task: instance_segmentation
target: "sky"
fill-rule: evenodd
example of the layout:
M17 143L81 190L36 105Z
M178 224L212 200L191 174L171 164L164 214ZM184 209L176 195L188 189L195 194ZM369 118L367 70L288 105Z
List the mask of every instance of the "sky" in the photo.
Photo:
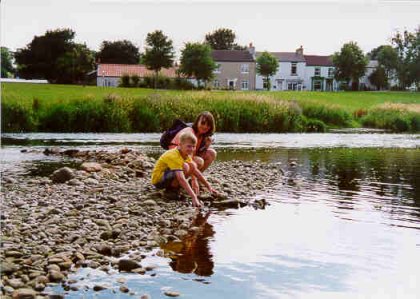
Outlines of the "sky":
M257 51L291 52L303 45L304 54L319 55L329 55L340 50L343 44L355 40L365 53L382 44L390 44L391 36L397 31L409 30L414 31L420 24L420 0L231 0L227 1L217 0L210 1L206 0L73 0L0 0L0 44L13 51L27 46L36 35L43 35L46 31L61 28L70 28L76 32L75 42L86 44L90 49L98 51L103 41L129 40L143 52L147 33L159 29L172 40L178 57L181 50L186 42L202 42L206 34L220 28L230 28L236 33L237 43L243 45L253 44Z

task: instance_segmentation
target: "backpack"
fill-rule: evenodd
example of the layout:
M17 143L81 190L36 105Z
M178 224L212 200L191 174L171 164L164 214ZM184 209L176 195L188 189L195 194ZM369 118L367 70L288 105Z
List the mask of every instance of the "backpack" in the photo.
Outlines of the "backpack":
M179 119L175 119L171 127L165 131L163 133L160 139L160 144L163 148L167 150L171 144L171 142L178 132L183 129L191 125L192 124L188 124L183 121Z

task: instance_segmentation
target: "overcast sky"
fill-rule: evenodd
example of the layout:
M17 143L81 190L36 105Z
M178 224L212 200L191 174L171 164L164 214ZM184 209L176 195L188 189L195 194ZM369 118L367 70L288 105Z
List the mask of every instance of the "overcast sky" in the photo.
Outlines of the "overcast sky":
M0 37L1 45L13 50L24 47L37 35L43 35L46 31L61 28L70 28L76 32L76 42L86 43L92 50L98 50L103 41L130 40L143 51L146 34L160 28L172 40L178 54L186 42L203 41L205 34L222 27L232 29L236 34L238 44L247 45L252 42L258 51L293 51L302 44L305 54L328 55L338 51L345 42L356 41L365 52L382 44L389 44L393 33L407 29L412 32L420 23L420 0L268 0L263 1L239 0L222 1L188 0L183 1L171 0L152 1L148 0L1 0L1 26Z

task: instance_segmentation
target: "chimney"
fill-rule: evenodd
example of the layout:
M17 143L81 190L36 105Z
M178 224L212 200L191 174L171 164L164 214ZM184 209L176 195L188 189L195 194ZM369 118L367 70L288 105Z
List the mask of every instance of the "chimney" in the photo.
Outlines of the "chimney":
M297 49L296 50L296 54L299 55L303 55L303 46L302 45Z
M247 49L250 54L255 58L255 47L254 47L252 42L250 42L248 47Z

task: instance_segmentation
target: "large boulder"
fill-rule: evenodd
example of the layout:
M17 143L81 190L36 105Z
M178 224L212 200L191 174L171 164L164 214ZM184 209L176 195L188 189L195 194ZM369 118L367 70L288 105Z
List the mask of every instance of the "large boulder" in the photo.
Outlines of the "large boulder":
M81 169L88 172L98 172L102 170L102 166L98 163L94 162L85 162L81 165Z
M55 183L63 183L72 179L76 176L75 175L72 169L67 167L63 167L53 172L53 173L51 176L51 180Z

